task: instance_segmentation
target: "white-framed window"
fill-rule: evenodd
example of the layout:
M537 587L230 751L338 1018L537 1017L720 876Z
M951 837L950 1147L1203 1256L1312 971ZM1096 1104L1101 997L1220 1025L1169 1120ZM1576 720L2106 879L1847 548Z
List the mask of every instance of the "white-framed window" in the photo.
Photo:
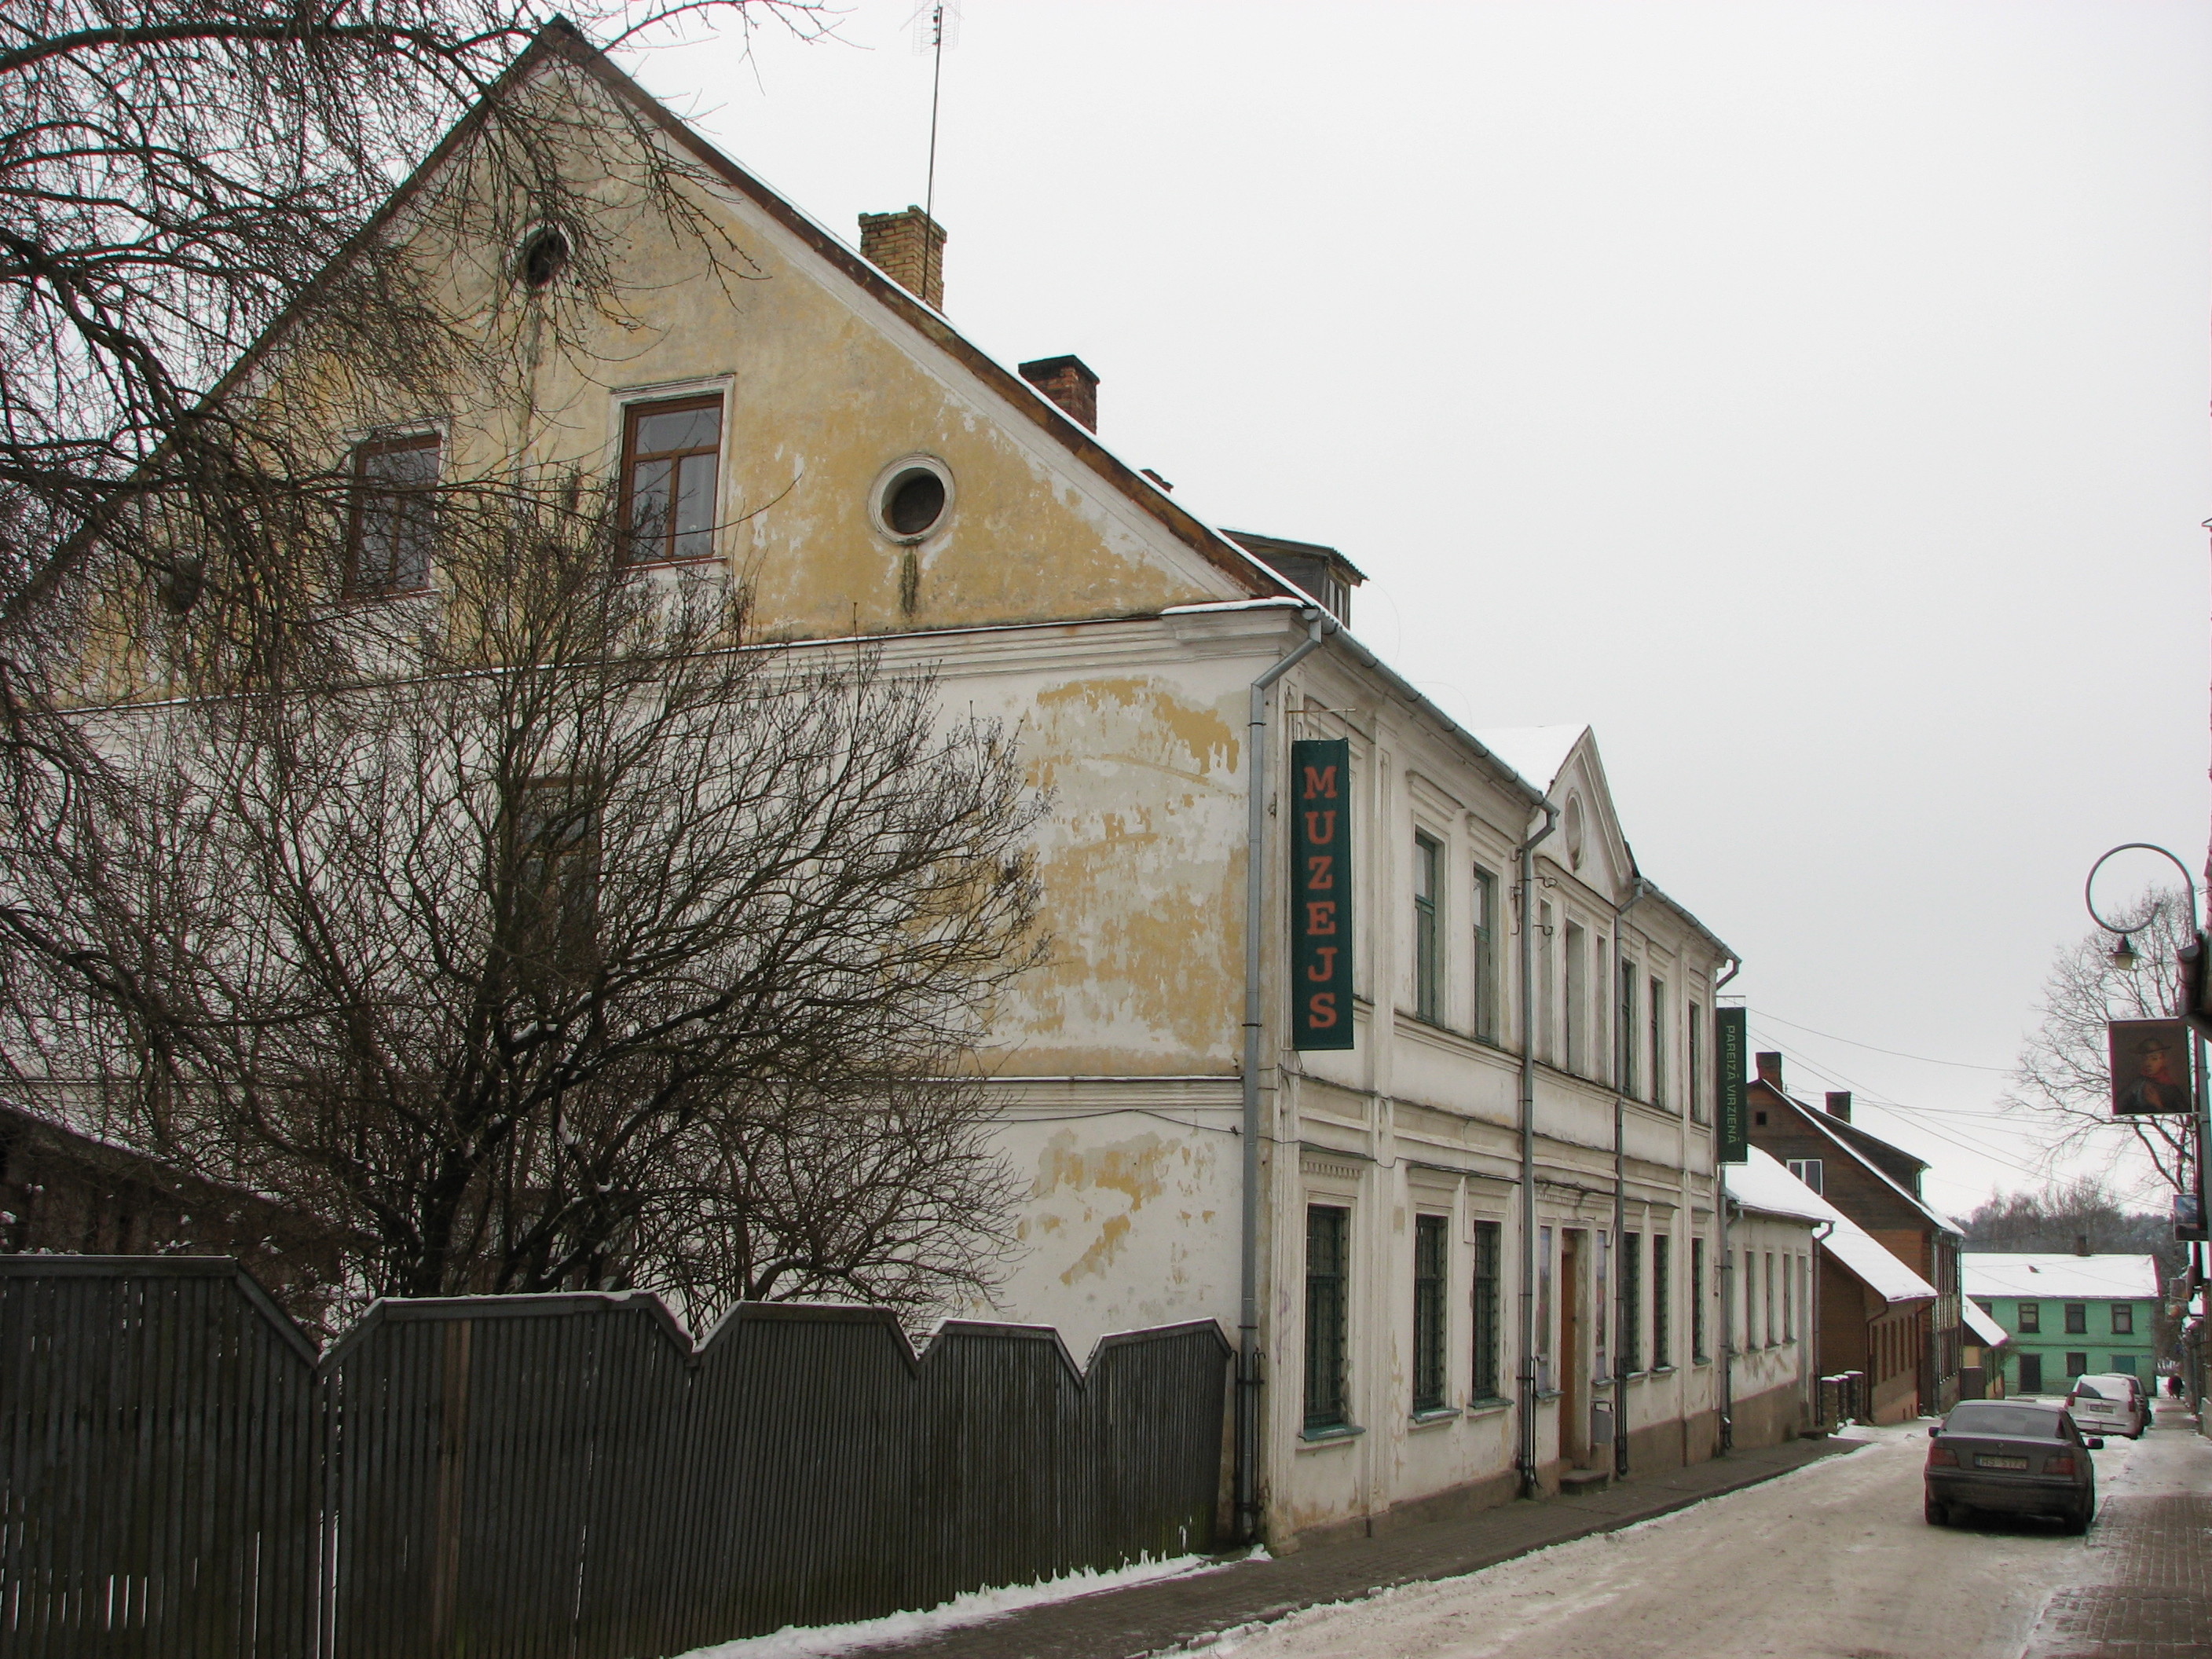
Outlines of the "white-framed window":
M1824 1193L1824 1165L1821 1158L1787 1159L1788 1172L1816 1194Z

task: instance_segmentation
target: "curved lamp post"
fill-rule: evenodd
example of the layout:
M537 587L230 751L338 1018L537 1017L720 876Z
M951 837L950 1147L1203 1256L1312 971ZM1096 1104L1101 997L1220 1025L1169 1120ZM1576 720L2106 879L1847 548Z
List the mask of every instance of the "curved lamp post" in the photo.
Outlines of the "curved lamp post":
M2113 857L2126 851L2141 850L2157 854L2172 863L2182 877L2189 899L2189 921L2192 932L2197 926L2197 892L2192 875L2179 858L2169 850L2153 843L2131 842L2120 844L2105 853L2093 865L2084 885L2085 908L2100 927L2119 937L2119 942L2110 954L2112 962L2124 970L2132 970L2142 959L2132 945L2131 934L2145 926L2147 920L2126 926L2116 925L2099 913L2094 900L2094 883L2098 872Z
M2124 851L2142 850L2165 857L2180 873L2189 898L2189 927L2203 949L2198 927L2197 890L2191 872L2172 851L2154 843L2130 842L2115 847L2100 856L2092 866L2084 886L2085 908L2100 927L2118 936L2118 943L2109 954L2111 962L2124 971L2134 969L2142 958L2132 945L2131 934L2148 924L2149 917L2124 927L2106 919L2095 907L2094 881L2106 862ZM2207 1215L2206 1152L2212 1144L2212 1100L2208 1099L2205 1038L2191 1020L2193 1060L2191 1083L2192 1117L2196 1131L2196 1188L2200 1221ZM2190 1253L2192 1277L2203 1283L2198 1243L2191 1243Z

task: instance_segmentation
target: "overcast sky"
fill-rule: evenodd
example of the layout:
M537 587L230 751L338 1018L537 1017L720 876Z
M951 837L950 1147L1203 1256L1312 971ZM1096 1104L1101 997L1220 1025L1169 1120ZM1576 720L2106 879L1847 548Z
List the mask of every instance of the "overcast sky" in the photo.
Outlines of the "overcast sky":
M1961 1212L1994 1188L2036 1185L2034 1143L1993 1110L2056 947L2087 928L2080 887L2096 854L2119 841L2162 842L2197 869L2208 850L2208 257L2212 229L2212 7L2203 3L1431 4L966 0L945 73L935 208L948 228L947 313L1004 362L1075 351L1101 375L1101 436L1212 521L1337 544L1367 573L1354 630L1470 726L1590 722L1642 868L1740 951L1756 1047L1785 1048L1792 1085L1856 1088L1862 1121L1935 1161L1930 1195ZM848 240L857 215L923 199L931 65L913 46L915 0L854 0L831 42L706 40L633 61L643 79L767 180Z

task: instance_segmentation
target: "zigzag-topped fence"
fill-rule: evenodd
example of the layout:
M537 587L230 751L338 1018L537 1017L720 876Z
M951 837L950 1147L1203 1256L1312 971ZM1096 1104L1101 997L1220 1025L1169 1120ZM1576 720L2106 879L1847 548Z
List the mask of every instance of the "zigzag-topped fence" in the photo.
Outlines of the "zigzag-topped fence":
M225 1258L0 1257L0 1656L191 1655L205 1659L648 1658L796 1624L838 1622L935 1604L963 1591L1211 1547L1219 1483L1227 1344L1210 1321L1107 1338L1080 1371L1049 1328L951 1322L917 1357L886 1310L746 1304L696 1345L652 1296L599 1294L382 1302L322 1356L242 1269Z

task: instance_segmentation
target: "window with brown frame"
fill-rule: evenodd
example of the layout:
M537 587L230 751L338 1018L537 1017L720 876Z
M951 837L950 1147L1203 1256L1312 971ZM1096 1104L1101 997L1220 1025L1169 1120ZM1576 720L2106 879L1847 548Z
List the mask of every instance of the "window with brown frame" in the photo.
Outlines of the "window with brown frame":
M527 973L558 977L588 971L595 960L598 923L599 862L599 814L592 793L573 780L542 780L526 785L517 803L513 949Z
M367 441L355 448L345 590L349 599L380 599L427 591L435 526L434 489L439 477L441 439L432 434Z
M720 393L629 404L625 410L620 511L626 529L629 561L636 564L663 564L705 559L713 556L723 401Z

